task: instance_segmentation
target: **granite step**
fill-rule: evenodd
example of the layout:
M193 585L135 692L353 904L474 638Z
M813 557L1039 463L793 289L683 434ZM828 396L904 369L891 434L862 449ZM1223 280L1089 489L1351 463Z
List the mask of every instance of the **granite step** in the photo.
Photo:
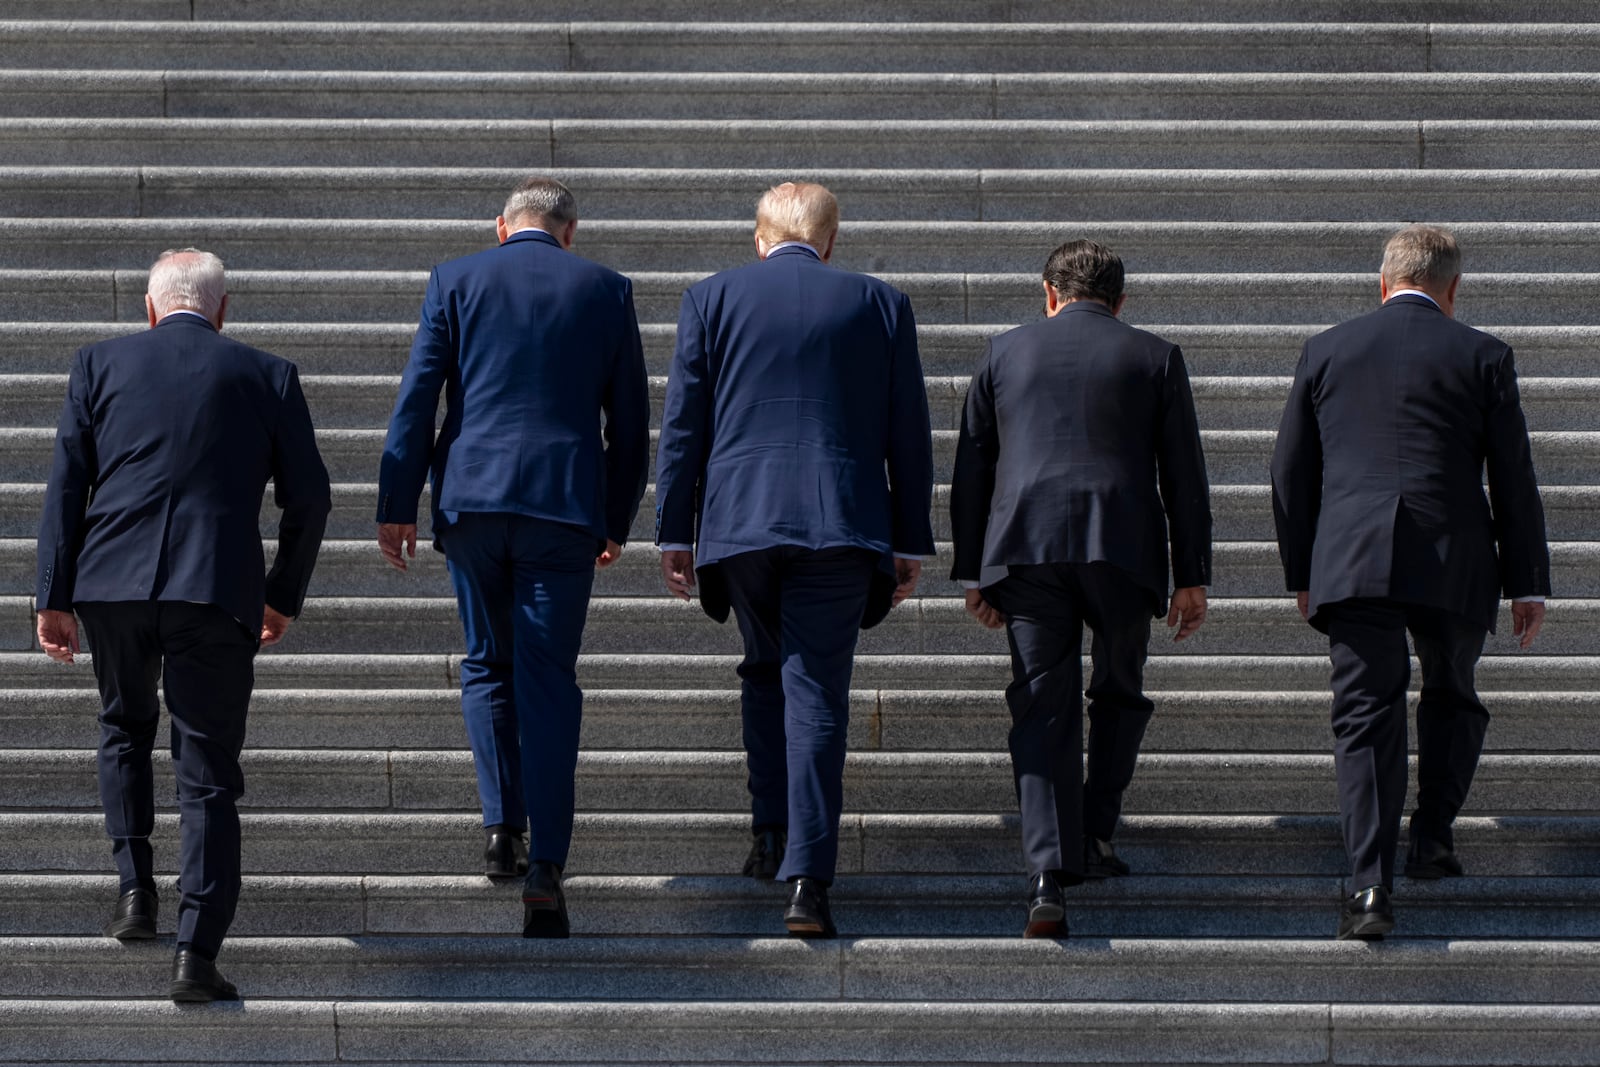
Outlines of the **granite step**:
M241 805L273 811L472 812L479 810L472 755L464 750L246 749L241 762L247 786ZM1338 810L1332 754L1145 753L1125 801L1125 812L1141 814L1319 814ZM577 770L577 806L591 812L748 812L746 757L742 751L633 750L580 752ZM854 809L884 813L972 813L1009 810L1016 803L1010 760L1004 752L856 752L848 754L844 776L845 802ZM1600 795L1594 790L1600 755L1493 755L1482 757L1465 811L1475 814L1600 813ZM99 810L93 750L0 749L0 809L59 811ZM157 804L170 810L176 803L169 756L156 753Z
M283 642L264 652L264 657L300 653L447 653L460 651L462 640L455 600L447 597L312 597ZM739 634L731 624L718 625L706 618L697 604L652 597L597 597L591 601L583 645L589 653L692 656L737 654L740 650ZM1325 656L1327 640L1301 620L1289 596L1269 598L1213 598L1206 626L1181 644L1158 640L1157 647L1181 656ZM881 625L863 632L858 650L863 655L1000 655L1006 650L1004 634L981 627L966 614L963 604L952 597L915 597L896 608ZM1600 622L1600 600L1552 599L1544 629L1529 659L1544 662L1551 657L1588 656L1593 652L1592 634ZM32 597L0 596L0 651L23 652L35 647ZM1489 638L1485 650L1488 655L1508 655L1517 651L1507 605L1501 605L1497 632Z
M482 869L481 817L474 813L267 813L243 810L243 869L253 874L480 874ZM1119 823L1116 848L1137 875L1316 876L1341 877L1349 871L1336 816L1331 814L1219 815L1131 815ZM841 821L839 871L843 874L1025 874L1013 798L990 814L916 814L845 811ZM569 875L738 875L749 848L749 815L742 813L578 813ZM1473 877L1593 877L1600 864L1600 818L1541 815L1463 816L1455 824L1457 851ZM101 814L83 813L0 813L6 848L0 855L0 871L11 873L106 873L114 868ZM153 840L156 870L168 874L176 869L178 816L158 813Z
M644 159L659 167L926 168L929 143L936 143L942 164L955 168L1414 168L1592 168L1600 164L1595 120L1296 119L863 119L844 117L785 121L673 118L558 119L116 118L0 116L0 142L9 165L185 167L203 159L208 167L458 167L464 158L483 168L635 168Z
M519 931L521 880L494 882L480 876L251 876L245 878L240 911L230 933L236 937L506 934ZM1326 936L1349 881L1335 877L1145 876L1086 883L1068 892L1069 920L1073 937L1317 938ZM576 936L773 936L784 887L735 876L576 876L564 883ZM1600 913L1600 879L1529 877L1399 880L1395 900L1406 938L1590 938ZM1014 937L1022 932L1026 879L1013 875L845 876L829 892L838 919L854 937ZM118 891L115 875L0 875L0 937L97 937ZM170 938L176 926L176 879L163 876L159 932Z
M228 322L225 333L298 362L303 375L398 374L405 364L416 327L414 322ZM1333 323L1277 325L1174 323L1152 321L1135 307L1129 321L1181 345L1191 376L1283 376L1292 374L1304 340ZM85 344L145 329L144 320L93 322L0 322L0 373L40 374L66 373L75 350ZM1591 377L1600 372L1600 327L1517 325L1474 321L1476 325L1497 335L1515 348L1519 373L1525 377ZM967 379L975 368L987 339L1037 316L1037 309L1015 320L968 324L918 322L918 341L925 374ZM652 375L666 375L673 355L675 324L663 322L641 325L647 363ZM138 285L133 276L125 284Z
M1370 310L1375 302L1373 271L1357 273L1142 273L1129 275L1127 317L1132 324L1185 322L1198 325L1333 323ZM230 310L239 322L392 322L414 318L425 288L428 271L240 271L229 274ZM147 270L0 270L0 317L52 321L145 321L144 300ZM1600 295L1600 273L1518 273L1472 274L1463 288L1457 309L1464 322L1543 327L1590 325L1591 310ZM911 274L884 272L878 276L909 294L919 323L1015 323L1037 319L1039 282L1037 274L931 273ZM634 272L632 276L637 314L646 323L675 322L684 289L706 276L703 272Z
M355 938L242 938L230 943L225 957L228 976L254 996L360 999L401 997L543 999L842 1000L1192 1000L1216 998L1251 1001L1535 1004L1557 1002L1591 1004L1600 998L1600 944L1572 940L1452 941L1395 939L1379 947L1330 940L1216 939L1075 939L1060 943L978 938L852 938L816 943L774 938L576 938L569 941L526 941L517 937L363 937ZM120 943L104 938L0 938L0 997L154 997L166 992L170 943Z
M16 117L415 118L673 118L816 119L848 114L859 119L1415 119L1593 119L1592 98L1600 76L1593 73L1134 73L952 74L457 72L153 70L14 70L0 71L0 115Z
M1579 1063L1600 1036L1600 1011L1590 1005L1503 1005L1232 1002L1042 1002L725 1001L712 1003L672 1000L561 1002L273 999L250 994L249 1008L219 1007L197 1011L149 999L0 1000L0 1056L26 1056L31 1063L116 1059L120 1062L158 1062L174 1067L241 1063L267 1046L275 1055L312 1067L349 1063L393 1063L403 1056L470 1057L478 1063L524 1062L519 1049L536 1047L565 1062L646 1063L666 1054L681 1065L765 1063L750 1051L781 1040L786 1062L823 1065L843 1062L990 1063L1000 1054L1009 1062L1049 1064L1197 1062L1444 1065L1567 1065Z

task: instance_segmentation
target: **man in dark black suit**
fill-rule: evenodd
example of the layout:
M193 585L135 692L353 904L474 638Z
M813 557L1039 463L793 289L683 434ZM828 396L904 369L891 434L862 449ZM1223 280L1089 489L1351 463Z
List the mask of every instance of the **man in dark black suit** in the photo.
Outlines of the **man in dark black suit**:
M1389 898L1406 790L1407 630L1423 670L1418 722L1419 790L1405 871L1412 878L1460 875L1451 826L1466 796L1482 749L1488 717L1474 690L1474 671L1502 595L1513 599L1514 630L1525 649L1539 633L1550 583L1544 520L1511 350L1504 342L1452 320L1462 258L1452 234L1434 227L1412 225L1390 238L1381 268L1381 308L1309 339L1304 348L1279 431L1272 467L1274 512L1288 589L1297 593L1301 613L1331 640L1334 745L1341 817L1355 891L1342 906L1338 938L1378 939L1394 925Z
M158 723L157 681L163 681L170 718L181 830L180 901L171 995L178 1002L238 999L213 963L235 912L240 884L240 834L235 802L244 789L239 763L258 647L279 641L302 605L331 505L330 489L294 364L218 335L226 308L223 264L211 253L188 249L163 253L151 269L146 300L150 331L87 346L73 360L38 541L38 640L50 657L71 664L79 646L74 608L85 624L102 701L99 785L121 891L107 935L125 940L155 937L157 902L150 838L155 816L151 759ZM276 559L267 572L258 525L264 486L271 480L282 515Z
M1009 737L1030 879L1027 937L1067 935L1062 886L1129 873L1110 844L1153 706L1142 692L1151 620L1163 613L1182 641L1204 621L1211 564L1211 516L1204 458L1185 364L1177 346L1118 320L1124 300L1124 265L1109 249L1087 240L1057 247L1043 270L1046 318L991 340L967 395L953 479L951 508L956 557L951 577L964 583L968 611L990 628L1007 627L1015 679L1006 693L1014 724ZM1093 631L1087 777L1082 762L1082 626ZM1169 541L1174 594L1168 604Z

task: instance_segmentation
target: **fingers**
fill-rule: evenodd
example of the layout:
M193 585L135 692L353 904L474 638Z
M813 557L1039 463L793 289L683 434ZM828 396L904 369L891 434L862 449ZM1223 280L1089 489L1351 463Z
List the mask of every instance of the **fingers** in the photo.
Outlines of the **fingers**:
M283 636L281 631L275 631L268 627L263 626L260 636L260 643L262 647L269 647L279 642Z
M1166 625L1171 628L1177 625L1181 617L1180 610L1175 600L1169 611L1166 621Z
M401 546L400 542L380 533L379 546L386 561L392 566L401 571L407 571L407 563L401 552Z
M1541 630L1544 616L1542 605L1529 605L1529 609L1524 612L1513 612L1517 625L1517 632L1520 636L1520 648L1525 649L1531 646Z
M622 547L614 541L607 540L605 548L596 559L596 568L603 569L608 567L617 561L622 551Z
M409 557L414 560L416 557L417 544L418 540L416 526L409 527L405 538L406 546L408 550Z

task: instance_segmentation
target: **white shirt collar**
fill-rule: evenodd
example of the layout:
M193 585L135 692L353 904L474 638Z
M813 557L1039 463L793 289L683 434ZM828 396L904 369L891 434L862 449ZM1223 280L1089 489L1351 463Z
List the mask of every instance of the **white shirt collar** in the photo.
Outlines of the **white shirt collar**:
M1421 297L1437 308L1442 309L1436 300L1431 296L1425 292L1415 289L1403 289L1389 294L1389 301L1401 296L1416 296Z
M767 250L768 257L781 250L795 247L802 248L810 252L820 260L821 259L820 252L812 245L803 241L794 240L790 241L785 241L771 247Z
M508 238L515 235L530 232L538 232L552 237L556 237L556 235L541 227L532 225L522 227L508 234Z
M178 309L165 314L158 320L158 324L178 315L189 315L197 318L211 326L210 320L204 315L196 311L188 309Z

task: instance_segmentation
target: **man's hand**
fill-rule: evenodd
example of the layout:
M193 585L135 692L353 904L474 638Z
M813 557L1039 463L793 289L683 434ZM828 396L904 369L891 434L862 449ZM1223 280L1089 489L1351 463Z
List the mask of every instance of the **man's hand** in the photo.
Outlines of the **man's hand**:
M1546 605L1541 602L1514 602L1511 608L1513 620L1513 634L1520 638L1520 648L1525 649L1530 647L1541 630L1546 611Z
M1001 629L1006 621L999 611L985 600L980 589L973 588L965 590L965 604L967 612L980 623L990 629Z
M284 637L292 619L276 611L271 606L265 606L263 621L260 637L260 643L262 647L270 646L279 642Z
M1207 595L1205 586L1178 588L1173 595L1167 621L1168 628L1179 627L1173 640L1181 641L1194 634L1205 620L1207 609Z
M77 619L71 611L39 610L37 617L37 637L42 649L51 659L68 664L74 663L74 655L80 651Z
M1305 620L1309 621L1309 591L1300 591L1295 594L1299 612Z
M919 559L907 559L896 557L894 562L897 585L893 595L891 606L896 606L914 594L920 577L923 562Z
M378 544L385 559L398 570L404 571L408 569L406 553L413 561L416 557L417 535L417 525L413 524L378 524Z
M608 539L605 548L596 559L596 568L603 569L616 562L622 551L622 546L615 542Z
M694 555L692 551L672 550L661 552L661 569L666 586L673 596L681 600L688 601L695 584Z

